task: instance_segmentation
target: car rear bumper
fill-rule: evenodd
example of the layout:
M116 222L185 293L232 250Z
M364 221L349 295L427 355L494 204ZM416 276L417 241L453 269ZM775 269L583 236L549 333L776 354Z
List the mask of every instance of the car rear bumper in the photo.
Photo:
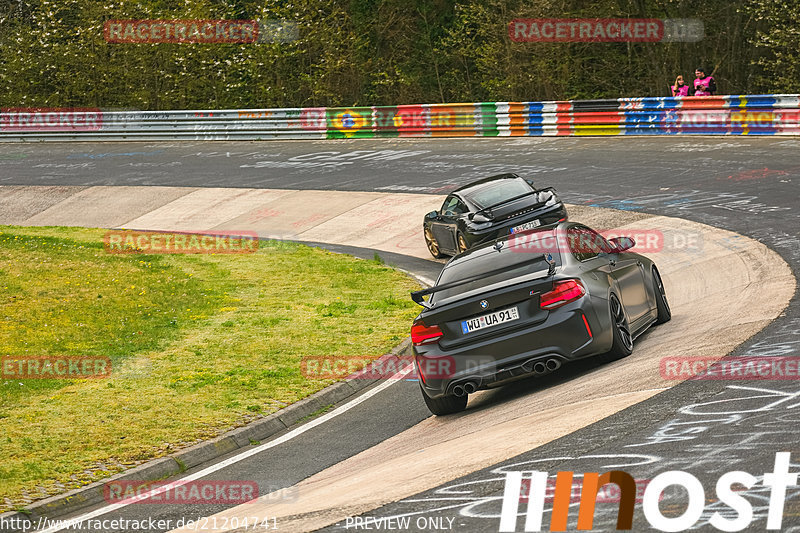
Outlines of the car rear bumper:
M609 334L599 334L607 328L602 328L590 304L589 298L585 298L548 313L547 320L521 330L516 330L480 341L445 350L438 343L414 347L415 361L423 390L429 397L434 398L452 394L456 386L473 383L476 390L487 389L522 377L545 374L556 369L565 362L606 351L610 348L611 338Z
M523 216L511 218L499 221L487 228L480 230L469 228L469 232L472 240L471 246L494 240L501 237L509 235L511 228L539 219L542 227L557 223L567 218L567 213L563 203L557 203L559 204L529 213Z

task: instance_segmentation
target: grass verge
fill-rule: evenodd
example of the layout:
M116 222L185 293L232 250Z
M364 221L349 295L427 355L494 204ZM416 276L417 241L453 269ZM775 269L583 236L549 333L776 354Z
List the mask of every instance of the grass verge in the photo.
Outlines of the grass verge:
M218 434L270 413L322 389L333 381L308 379L302 375L300 361L303 356L379 356L407 336L408 324L418 311L407 295L417 283L377 261L366 261L300 245L266 241L254 255L114 255L103 252L101 230L50 227L40 228L0 226L0 356L103 356L112 359L112 376L99 380L0 380L0 512L22 506L36 499L77 487Z

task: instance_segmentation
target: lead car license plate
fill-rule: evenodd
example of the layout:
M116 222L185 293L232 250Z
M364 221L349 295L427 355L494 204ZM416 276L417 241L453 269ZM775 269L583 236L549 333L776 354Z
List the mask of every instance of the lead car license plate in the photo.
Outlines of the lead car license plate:
M463 334L465 334L496 325L520 319L517 307L516 306L504 310L498 311L467 320L461 322Z
M537 219L530 222L517 226L511 228L510 233L512 234L539 227L541 224L540 220Z

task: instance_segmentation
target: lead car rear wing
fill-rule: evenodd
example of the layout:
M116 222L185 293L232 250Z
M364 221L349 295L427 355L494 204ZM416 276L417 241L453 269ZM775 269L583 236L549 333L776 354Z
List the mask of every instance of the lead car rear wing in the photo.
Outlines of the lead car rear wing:
M475 212L475 214L481 213L482 214L486 214L487 211L491 211L493 209L512 202L531 195L536 194L547 191L551 192L553 195L557 196L556 190L552 187L548 187L543 189L537 189L531 184L533 190L529 192L504 200L500 202L483 208Z
M508 267L503 267L474 275L460 280L440 285L435 285L432 287L418 291L411 292L411 297L413 301L427 309L434 307L429 302L424 300L424 297L438 292L467 284L508 270ZM537 258L521 264L532 263L542 261L547 262L549 266L547 275L552 276L555 272L555 262L551 253L546 253Z

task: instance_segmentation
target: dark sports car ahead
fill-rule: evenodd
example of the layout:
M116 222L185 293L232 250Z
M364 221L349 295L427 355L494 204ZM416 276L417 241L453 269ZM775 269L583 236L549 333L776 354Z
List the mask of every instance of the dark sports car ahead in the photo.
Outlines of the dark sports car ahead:
M478 390L495 387L519 378L552 372L568 361L599 355L608 362L632 353L634 339L652 325L668 321L671 315L661 278L653 261L641 255L627 251L635 245L633 239L622 237L607 241L594 230L576 223L565 222L553 227L508 236L455 257L446 264L434 287L412 293L412 298L425 308L414 321L411 331L415 359L424 400L433 414L440 415L462 411L467 405L467 395Z
M425 216L423 228L426 243L431 254L436 258L446 255L455 255L488 241L493 241L499 237L558 222L567 219L566 209L553 188L537 189L529 182L515 174L503 174L483 179L460 188L448 195L439 211L430 212Z

